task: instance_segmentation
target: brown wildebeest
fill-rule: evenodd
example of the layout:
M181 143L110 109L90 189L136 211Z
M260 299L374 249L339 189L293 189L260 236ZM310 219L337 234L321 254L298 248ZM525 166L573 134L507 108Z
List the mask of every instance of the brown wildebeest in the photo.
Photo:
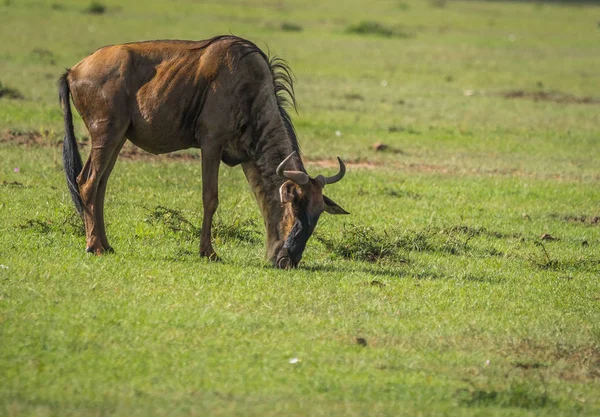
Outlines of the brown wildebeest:
M150 41L102 47L67 71L59 80L59 95L64 115L65 131L63 162L72 199L85 224L87 251L98 254L111 250L106 236L103 211L107 181L126 138L148 152L159 154L190 148L201 148L202 170L202 192L204 213L199 253L211 259L218 259L211 243L211 225L218 203L218 169L221 161L230 166L241 164L262 213L266 229L267 258L276 266L282 268L296 267L321 213L348 214L322 193L323 186L339 181L345 175L345 167L339 156L340 171L332 177L309 177L304 168L292 122L284 107L287 96L295 106L291 72L285 61L275 58L270 60L254 43L234 36L220 36L205 41ZM91 151L84 167L75 141L69 93L91 136Z

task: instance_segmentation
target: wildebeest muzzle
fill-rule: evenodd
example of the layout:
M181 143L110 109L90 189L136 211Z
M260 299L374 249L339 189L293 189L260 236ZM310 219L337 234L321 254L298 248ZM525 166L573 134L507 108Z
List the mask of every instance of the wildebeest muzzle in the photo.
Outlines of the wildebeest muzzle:
M296 268L302 258L302 255L308 240L314 230L317 221L312 221L304 212L301 217L297 218L284 244L277 257L276 266L282 269L287 269Z

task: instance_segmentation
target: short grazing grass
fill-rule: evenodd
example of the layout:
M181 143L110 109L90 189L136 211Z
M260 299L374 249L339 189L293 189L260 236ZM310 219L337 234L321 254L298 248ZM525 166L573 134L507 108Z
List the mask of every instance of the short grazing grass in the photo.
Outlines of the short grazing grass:
M342 415L593 416L600 414L600 137L599 7L592 4L466 1L401 1L370 1L367 15L364 5L324 1L181 2L4 2L0 7L0 91L17 90L23 98L2 95L0 104L0 416ZM197 151L184 152L185 157L147 157L126 147L111 178L107 196L108 235L117 253L100 257L86 256L82 226L68 195L60 160L61 117L54 84L61 72L103 44L158 38L199 39L230 32L247 37L289 61L296 74L299 114L293 117L310 173L332 173L331 159L338 154L349 162L348 177L325 193L353 214L344 217L323 215L298 271L275 271L264 262L262 219L240 169L220 169L220 205L214 224L215 247L224 262L211 263L197 256L201 221L201 169ZM380 36L373 27L411 36ZM79 119L75 120L79 140L88 135ZM92 5L103 6L103 13L91 13Z
M108 199L108 230L117 254L96 258L83 254L84 240L65 189L56 148L2 146L10 168L19 164L19 173L5 173L2 185L2 312L0 372L6 377L1 393L6 408L22 414L75 415L100 413L122 415L203 414L369 414L395 415L397 409L469 415L484 410L492 414L524 413L594 415L597 409L599 367L598 250L600 243L598 224L592 221L596 208L587 183L507 177L485 177L350 169L348 180L331 189L331 196L354 213L346 220L324 216L299 271L274 271L263 262L260 216L239 170L223 169L215 243L224 263L214 265L197 257L200 196L199 165L187 162L122 160L114 174Z

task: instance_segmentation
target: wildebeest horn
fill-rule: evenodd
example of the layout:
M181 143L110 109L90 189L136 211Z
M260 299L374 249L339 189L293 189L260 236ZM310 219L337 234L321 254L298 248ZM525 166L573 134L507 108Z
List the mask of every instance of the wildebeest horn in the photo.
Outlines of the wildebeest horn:
M297 153L294 151L280 163L275 172L281 177L292 180L294 182L299 185L304 185L308 183L309 179L308 175L304 172L300 171L292 171L284 170L286 163Z
M324 177L324 185L331 184L335 183L339 181L345 176L346 168L344 163L339 156L337 157L339 164L340 168L339 172L335 175L330 177Z

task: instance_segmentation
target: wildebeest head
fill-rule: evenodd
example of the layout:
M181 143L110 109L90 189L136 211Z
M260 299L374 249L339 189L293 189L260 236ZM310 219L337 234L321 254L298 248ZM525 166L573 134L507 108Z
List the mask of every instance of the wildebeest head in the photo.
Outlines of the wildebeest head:
M350 214L322 193L324 185L332 184L342 179L345 174L345 166L342 160L338 157L340 168L339 172L331 177L325 177L321 175L311 179L304 171L291 171L285 170L285 165L295 155L294 151L277 167L277 174L287 180L280 186L280 200L284 210L282 219L279 227L283 241L283 245L274 260L277 267L285 269L296 267L300 261L307 242L314 230L321 213L325 211L331 214Z

